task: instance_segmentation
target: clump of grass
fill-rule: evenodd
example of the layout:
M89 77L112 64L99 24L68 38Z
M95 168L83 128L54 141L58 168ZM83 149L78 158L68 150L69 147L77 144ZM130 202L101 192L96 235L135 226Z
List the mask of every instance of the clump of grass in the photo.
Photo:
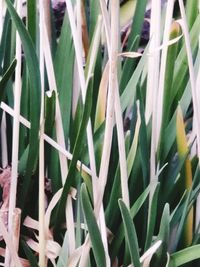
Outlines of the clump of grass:
M198 94L200 53L199 48L199 28L200 18L198 1L131 1L63 1L61 29L57 28L54 8L49 1L39 1L38 5L33 1L28 0L25 19L22 18L22 1L0 0L0 93L1 143L0 160L1 168L0 181L1 191L0 226L0 261L2 266L104 266L192 266L199 266L199 193L200 189L199 162L200 132L199 125L199 98ZM150 26L148 43L144 44L142 36L145 18Z

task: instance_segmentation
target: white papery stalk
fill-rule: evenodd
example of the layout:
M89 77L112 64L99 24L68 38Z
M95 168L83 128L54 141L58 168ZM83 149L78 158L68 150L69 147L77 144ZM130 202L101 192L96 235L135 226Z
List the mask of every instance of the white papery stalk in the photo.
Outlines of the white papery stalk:
M125 139L124 135L123 122L122 115L122 111L120 102L119 87L117 79L116 78L116 83L115 88L116 92L115 96L114 107L116 121L117 131L118 143L119 151L120 171L121 176L122 194L122 198L127 206L128 208L129 206L129 198L128 181L127 164L126 160L125 145L124 139ZM108 14L105 3L106 2L101 0L100 3L101 10L103 17L107 43L109 58L111 57L111 44L110 46L111 40L111 32ZM115 19L117 24L118 20L120 19L116 17ZM117 1L116 6L120 4Z
M162 51L161 63L160 72L159 88L158 93L158 101L157 108L158 106L157 119L157 124L156 131L157 129L156 137L157 135L156 146L156 150L158 149L158 145L160 134L161 126L162 122L163 106L164 87L165 83L165 75L167 58L168 46L164 44L168 44L170 39L170 33L172 20L174 5L174 1L176 0L170 0L167 2L167 6L165 24L163 38L163 43L164 45Z
M80 35L78 31L77 30L73 9L71 1L66 1L66 5L69 18L70 25L74 42L75 49L75 53L77 64L79 78L83 103L85 104L86 92L87 87L90 77L90 70L88 70L88 74L87 81L85 79L83 66L82 53L82 46L80 40ZM98 202L97 201L96 199L98 195L97 177L96 168L93 139L91 121L90 118L87 127L87 138L89 154L90 164L92 173L92 183L93 189L94 203ZM106 254L108 254L106 229L105 228L105 221L103 207L102 205L100 208L99 220L100 222L100 229ZM88 238L87 238L84 246L82 256L80 261L80 265L83 266L86 262L89 251L88 248ZM91 57L91 60L95 59ZM108 265L109 263L107 259Z
M6 116L4 111L2 115L1 128L1 150L2 160L1 164L2 162L2 167L5 168L8 164L8 153L7 142L6 127L7 129L6 124Z
M13 235L14 237L13 228L13 216L16 205L17 182L18 178L18 158L19 144L19 140L20 120L19 122L20 112L21 90L22 85L21 78L21 69L22 65L21 58L22 51L20 38L18 33L16 33L16 56L17 62L15 74L14 97L14 114L13 129L12 152L12 164L11 179L10 190L9 205L8 226L8 230L12 237ZM10 262L10 253L11 253L7 248L6 253L5 262L5 266L13 266L14 262ZM22 7L22 3L21 0L17 0L19 1L16 1L18 15L20 16Z
M149 53L148 64L147 87L146 109L145 112L146 122L148 122L152 116L152 130L151 141L150 176L151 181L155 180L156 174L156 145L158 141L157 130L157 113L159 112L158 107L158 96L159 76L160 68L159 70L160 62L160 50L157 49L160 45L161 17L161 4L160 0L152 0L151 8L150 31L150 36Z
M52 58L51 54L49 41L47 31L45 24L44 25L44 52L45 60L50 90L50 95L55 89L56 95L56 113L55 117L56 121L56 134L58 142L63 148L65 150L66 150L64 134L62 122L62 118L61 113L59 101L57 93L57 88ZM68 230L70 231L69 240L68 242L69 246L69 250L72 254L75 248L75 230L74 219L72 211L72 203L68 197L68 200L66 206L66 212L65 212ZM61 168L62 184L64 185L66 177L67 177L68 170L67 161L65 157L62 153L59 153L60 162Z
M80 40L79 34L78 34L72 5L71 1L70 1L65 0L66 4L67 11L69 18L70 25L74 42L75 51L75 55L77 63L78 73L80 82L82 98L84 104L85 104L86 92L86 88L87 88L85 79L82 58L82 46ZM96 176L97 178L96 171L96 165L95 161L94 148L92 132L91 121L89 120L87 128L87 137L89 153L90 163L91 168L92 172L92 178L93 184L96 184Z
M111 149L112 137L113 133L114 115L115 88L116 84L117 74L117 66L118 44L118 23L116 19L116 1L112 0L111 3L112 14L111 15L111 53L109 69L109 85L107 105L105 128L105 130L103 148L101 162L100 166L99 181L99 185L101 192L98 199L98 205L94 208L96 208L96 213L99 210L103 196L103 194L106 183L107 178L109 161Z
M107 103L106 117L105 126L105 130L103 148L101 161L100 165L99 180L99 189L97 202L95 204L95 214L98 214L102 205L103 196L105 187L107 180L109 162L111 150L112 138L113 134L114 116L114 107L116 91L118 88L116 87L117 83L117 69L118 51L118 47L119 35L118 37L119 29L119 11L118 9L119 5L119 1L111 0L111 11L112 9L111 18L111 31L110 54L109 63L110 61L109 68L109 85ZM109 261L107 256L107 266L109 266Z

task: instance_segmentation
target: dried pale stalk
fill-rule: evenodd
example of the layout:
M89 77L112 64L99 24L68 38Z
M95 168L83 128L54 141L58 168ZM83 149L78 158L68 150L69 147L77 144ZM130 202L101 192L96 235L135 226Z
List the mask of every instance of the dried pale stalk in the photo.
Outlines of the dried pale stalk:
M168 46L166 45L167 46L164 45L162 51L161 63L160 72L159 86L158 93L158 101L157 108L158 106L157 119L157 128L156 126L157 131L156 136L157 136L156 145L156 150L158 149L158 145L160 134L162 118L163 108L163 98L164 92L165 78L165 74L167 59ZM174 5L174 0L169 0L167 3L167 8L165 21L165 25L163 37L163 44L168 44L169 44L170 34L172 20Z
M64 155L67 159L72 160L73 155L68 151L61 146L61 145L56 142L51 138L45 134L43 136L45 141L48 143L57 150ZM92 174L91 170L85 165L82 162L78 161L77 164L77 168L85 172L91 176ZM0 106L2 110L6 111L9 115L14 116L14 112L12 108L11 108L6 104L3 102L1 102ZM26 127L30 129L30 122L22 116L20 114L20 123Z
M11 266L22 267L22 265L18 256L17 252L17 248L15 246L12 234L8 233L3 221L2 220L0 216L0 231L6 244L6 248L10 253L6 255L8 257L7 255L9 255L9 262L7 263L5 261L5 265L3 266L9 267ZM10 262L11 260L11 263L9 263ZM13 213L14 215L14 212ZM13 232L14 234L14 231Z
M2 160L1 164L2 162L2 167L5 168L8 164L8 157L7 142L6 127L7 129L6 124L6 119L5 112L3 112L2 117L1 128L0 132L1 130L1 150Z
M73 214L72 199L71 195L68 195L67 199L66 212L66 222L68 234L69 246L69 256L73 255L72 254L75 250L76 246L75 241L75 228Z
M106 38L107 42L106 42L108 49L109 52L110 50L110 34L111 30L110 27L110 23L109 14L107 8L107 1L103 0L101 0L99 1L102 14L103 18L104 25L106 36Z
M44 20L47 30L48 38L51 43L51 33L52 35L51 28L51 16L50 12L51 8L51 0L43 0L44 13Z
M21 215L21 209L17 208L14 209L13 218L13 231L14 233L13 238L13 242L16 249L16 251L18 251L19 245L20 231Z
M114 107L115 115L117 130L118 147L119 155L119 159L121 183L122 197L123 200L127 207L130 207L129 193L128 184L128 180L127 163L126 159L125 142L124 129L123 124L122 111L120 101L119 86L117 77L116 76L115 83L115 92ZM116 32L119 32L119 9L116 8L116 22L118 22L118 29L116 29ZM119 3L117 0L116 6L120 7L119 6ZM119 45L117 42L116 46L119 47ZM118 37L118 41L119 40L119 36L115 36Z
M157 130L158 96L159 75L160 57L160 51L156 50L160 45L160 33L161 27L160 29L161 21L161 4L160 0L152 0L151 8L150 31L150 38L149 51L150 55L154 50L154 53L148 59L148 64L147 87L146 110L145 109L146 123L152 118L152 127L151 144L150 167L150 180L153 181L156 176L156 146L158 138L157 134Z
M73 10L71 0L69 1L65 0L66 4L67 10L68 15L74 43L76 61L77 61L78 74L80 82L82 97L83 103L85 103L86 91L87 88L85 79L84 74L82 58L82 47L77 29L75 22L75 19ZM91 121L89 120L87 128L87 138L89 154L90 164L92 172L92 180L95 185L96 181L96 176L97 178L96 171L96 165L94 153L94 146L93 141L92 130Z
M50 91L51 92L55 91L56 93L56 112L55 116L56 130L56 135L58 143L65 149L66 149L64 133L60 108L60 106L57 93L57 88L55 76L52 59L49 41L46 26L44 23L44 36L43 34L44 40L44 55L46 66L47 74L49 83ZM60 165L62 181L63 185L67 176L68 168L66 158L60 153L59 152Z

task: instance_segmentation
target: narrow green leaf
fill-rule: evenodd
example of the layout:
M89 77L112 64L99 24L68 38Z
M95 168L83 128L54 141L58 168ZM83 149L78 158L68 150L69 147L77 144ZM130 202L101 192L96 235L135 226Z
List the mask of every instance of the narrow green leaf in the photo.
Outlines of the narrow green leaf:
M171 259L176 267L181 266L184 264L188 263L196 259L199 259L200 257L200 245L195 245L174 253L171 255Z
M124 238L124 234L123 223L121 223L117 231L116 235L113 240L111 244L111 258L114 259L117 255L119 251L121 245ZM141 195L140 195L131 208L130 212L132 220L133 220L135 216L136 216L140 209L143 205L147 198L149 194L150 190L150 188L152 187L148 186Z
M58 91L58 94L61 112L62 118L63 127L66 140L69 136L69 132L71 116L72 97L73 81L74 59L74 49L69 22L67 16L65 16L64 19L58 44L55 56L54 63L55 74Z
M4 90L8 81L14 72L16 65L17 62L16 59L14 59L11 64L7 70L4 74L1 80L0 81L0 101L2 101L4 97L5 93L5 91Z
M11 23L8 11L7 10L4 20L4 22L2 34L0 42L0 71L1 69L2 63L5 57L5 53L8 48L8 43L10 46L10 41L8 37L9 36L11 35ZM0 73L1 75L1 70Z
M173 80L174 72L175 62L177 55L178 47L178 43L176 43L168 47L167 58L165 73L165 83L164 87L163 106L162 126L162 131L164 132L169 122L171 114L169 113L171 112L170 108L172 105L172 94L171 89L172 91L172 85L171 81ZM171 40L179 36L180 34L180 26L177 22L173 22L172 27L171 25L170 40ZM162 138L162 133L161 136Z
M90 3L90 17L89 30L90 40L92 40L95 29L95 26L97 22L98 16L100 14L100 10L99 1L93 0Z
M37 32L36 28L37 14L37 1L35 0L27 0L27 27L31 37L34 44L36 44L36 30Z
M163 154L163 158L164 160L167 156L172 147L173 143L175 142L176 132L176 114L174 111L174 114L170 122L165 130L164 135L164 141L165 139L164 145ZM191 85L189 80L187 83L187 84L182 85L184 88L184 92L179 102L182 110L183 111L183 115L184 117L186 113L191 102ZM195 71L195 74L197 74L199 68L200 60L200 51L198 51L195 61L194 67ZM178 63L175 63L179 66L183 66L184 64L183 62L178 60L178 58L177 59ZM176 74L181 80L182 78L182 73L180 70L180 73ZM176 87L174 87L172 91L174 95L174 89L176 89ZM178 87L178 83L179 81L177 78L177 82L176 84ZM176 109L178 104L177 104L175 108ZM181 55L179 53L179 55L178 57Z
M64 241L63 241L61 250L59 254L59 256L56 267L63 267L67 265L68 251L69 244L68 243L69 239L68 238L68 233L66 230L64 237Z
M155 225L156 221L157 212L158 200L158 195L160 187L160 186L159 182L157 185L155 185L154 193L151 201L148 215L148 226L146 240L145 246L145 250L147 250L151 245L154 232Z
M187 0L186 3L186 13L188 24L188 28L191 29L196 19L196 18L198 15L199 1L197 0L189 1Z
M91 83L89 83L89 84L86 96L86 102L84 103L88 103L84 106L84 110L81 123L79 127L79 130L76 139L75 145L73 151L73 157L71 162L70 162L68 174L66 178L66 181L64 185L62 195L59 202L56 213L56 219L55 228L58 229L62 221L62 219L64 214L67 197L71 186L75 176L76 168L76 164L82 151L83 142L86 131L86 129L90 114L91 110L92 102L92 90Z
M31 124L29 144L29 153L27 162L26 173L25 178L23 184L23 188L19 198L20 206L23 207L24 203L24 199L26 195L28 188L29 188L30 178L34 171L38 157L39 141L38 135L39 133L40 107L40 95L41 91L40 72L39 67L38 69L39 64L35 49L32 41L30 36L25 27L24 24L16 12L10 0L6 0L7 7L16 28L19 33L22 43L27 65L29 71L30 87L30 120Z
M34 254L31 250L27 244L24 240L21 240L20 242L24 251L24 252L32 267L38 267L37 259Z
M125 232L126 241L127 241L131 258L131 261L134 266L135 267L141 267L139 256L139 250L136 232L135 227L132 220L130 213L122 200L119 200L119 205L123 221L124 228Z
M81 188L81 202L88 229L88 231L89 233L93 251L97 266L106 266L105 252L104 249L102 241L101 236L97 223L91 204L89 198L85 184L83 184Z
M147 2L147 0L142 0L144 1L137 1L135 9L135 11L132 23L130 35L129 35L127 47L128 51L137 51L139 45L141 32L143 23L144 23L144 18ZM125 61L123 68L123 71L120 83L120 89L122 93L127 84L136 65L137 59L132 59L126 58ZM134 4L134 0L132 4L133 6Z
M170 204L166 203L164 208L161 220L159 232L157 238L157 240L161 240L162 242L162 244L156 253L153 258L153 265L156 267L165 266L167 261L167 248L169 239L169 235L170 217L169 205Z
M148 47L147 46L138 64L129 81L121 96L121 104L122 112L126 111L125 110L129 105L134 103L136 92L137 85L141 76L146 63Z
M185 48L185 46L183 46L179 53L179 54L176 60L174 72L174 77L172 87L172 93L171 97L172 97L171 101L173 101L175 97L176 99L176 104L179 101L184 91L186 83L187 83L188 79L188 74L187 76L188 71L188 67L187 56ZM191 47L193 54L195 53L198 43L199 39L198 38L200 29L199 28L200 19L200 15L198 15L192 28L190 32Z
M52 131L54 123L55 123L55 118L56 94L54 90L51 95L45 95L45 132L46 134L51 136Z

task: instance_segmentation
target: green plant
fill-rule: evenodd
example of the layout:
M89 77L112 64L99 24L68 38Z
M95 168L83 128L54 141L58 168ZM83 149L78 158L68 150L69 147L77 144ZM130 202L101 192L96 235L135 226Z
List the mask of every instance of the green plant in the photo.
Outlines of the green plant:
M200 101L198 90L200 75L199 23L200 19L198 1L166 1L162 7L159 1L121 1L111 0L106 4L105 0L66 1L66 9L61 29L56 29L55 11L49 1L27 1L27 11L24 21L21 17L22 1L16 1L16 8L11 0L0 1L0 88L1 148L0 155L2 171L0 178L2 201L0 221L1 243L1 261L7 266L99 266L150 266L154 267L167 266L199 266L199 202L200 180L199 172L200 138ZM144 19L150 22L150 38L147 44L141 43ZM146 12L147 8L151 8L151 16ZM8 228L4 227L8 219Z

